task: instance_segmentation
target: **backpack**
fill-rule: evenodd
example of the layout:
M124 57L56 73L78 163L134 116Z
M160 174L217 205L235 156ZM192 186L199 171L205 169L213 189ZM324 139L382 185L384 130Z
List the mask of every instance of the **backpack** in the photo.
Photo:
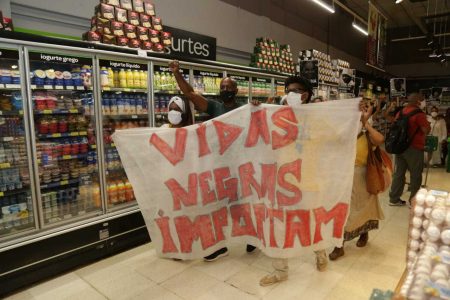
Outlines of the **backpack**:
M411 138L408 133L408 122L409 118L423 111L421 109L417 109L405 115L403 113L403 109L399 112L399 116L394 122L391 126L387 134L385 141L385 148L388 153L395 154L400 154L406 151L410 145L414 137L420 129L419 126Z

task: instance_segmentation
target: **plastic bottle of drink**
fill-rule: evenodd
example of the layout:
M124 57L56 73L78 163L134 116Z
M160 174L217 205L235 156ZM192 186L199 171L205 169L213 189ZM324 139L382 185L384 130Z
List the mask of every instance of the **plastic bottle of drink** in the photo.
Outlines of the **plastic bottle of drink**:
M125 93L123 93L119 95L118 94L117 99L118 115L123 115L125 111L124 94Z
M108 69L107 71L106 67L102 67L100 72L100 76L101 86L104 87L109 87L109 86Z
M119 84L120 88L126 88L127 86L127 77L126 73L124 69L121 69L119 73Z
M109 190L108 195L110 203L115 204L118 202L117 187L117 186L116 182L112 181L111 181L108 187Z
M134 194L133 189L131 183L127 180L126 179L125 186L125 197L127 202L133 201L134 199Z
M133 87L138 89L139 88L141 87L141 83L139 70L134 70L133 73L133 80L134 82Z
M130 95L126 93L123 93L122 96L123 106L124 106L123 110L123 114L128 115L130 112Z
M147 96L141 96L142 98L142 114L147 114L148 112L148 101L146 97Z
M108 93L104 93L102 99L102 109L103 115L110 115L110 94Z
M143 100L143 96L139 95L137 95L136 98L136 114L143 114L143 106L142 102Z
M101 207L101 200L100 191L100 187L98 182L94 182L94 183L92 187L92 199L94 207L98 208Z
M161 88L160 80L161 80L160 72L155 72L154 77L154 89L156 90L160 90Z
M110 98L110 115L116 115L118 114L117 101L117 96L116 94L112 94Z
M117 87L115 88L119 87L120 87L119 71L115 70L113 71L114 87Z
M134 84L134 78L133 73L131 69L128 69L126 72L126 83L127 81L126 86L128 88L133 88Z
M112 69L113 68L109 68L107 69L108 73L108 77L109 85L110 87L114 87L115 86L114 83L114 73Z
M124 182L122 180L118 180L117 182L117 186L118 202L120 202L121 203L126 201L126 188Z
M145 71L141 70L140 73L140 88L145 89L147 88L147 71Z
M137 100L135 99L140 95L130 95L129 97L129 101L130 105L129 114L131 114L132 115L137 113L136 104Z

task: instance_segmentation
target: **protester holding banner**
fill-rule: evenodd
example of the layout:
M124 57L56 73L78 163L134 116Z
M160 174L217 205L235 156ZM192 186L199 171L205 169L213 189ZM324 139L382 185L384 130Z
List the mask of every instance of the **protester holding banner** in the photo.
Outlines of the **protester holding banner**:
M178 128L188 126L194 124L193 104L191 102L183 100L183 99L177 96L175 96L170 99L168 107L169 107L168 118L169 123L160 126L166 128Z
M311 102L312 94L312 87L309 81L305 78L298 76L289 76L285 82L285 91L286 95L282 97L281 105L288 105L292 107L297 107L303 104L307 104ZM274 268L274 272L264 277L260 280L260 286L266 286L271 285L281 281L287 280L288 276L288 259L282 258L274 259L272 264ZM325 250L320 250L315 252L316 254L316 268L320 271L325 271L328 262Z
M179 71L179 61L173 61L169 63L169 67L173 73L179 87L190 103L193 103L197 110L208 113L213 118L221 115L241 106L237 103L235 98L238 91L236 81L229 77L223 78L220 83L220 99L224 102L219 102L212 100L208 100L201 95L194 92L194 90L185 79L183 75ZM228 249L224 247L205 257L204 256L205 261L214 261L221 257L228 255ZM247 252L250 253L252 252L257 248L251 245L247 245ZM258 102L252 101L253 105L258 105Z
M369 153L372 149L368 146L376 147L380 145L384 142L384 138L382 134L371 126L369 121L373 111L373 106L369 105L363 114L362 119L362 128L357 140L357 148L353 181L352 195L350 205L350 212L345 226L344 241L349 241L359 236L357 243L357 247L363 247L367 244L370 230L378 229L379 221L384 219L384 215L377 195L370 194L367 190L366 185L366 169ZM333 251L329 256L330 260L335 260L344 255L344 250L343 245L340 247L335 247Z

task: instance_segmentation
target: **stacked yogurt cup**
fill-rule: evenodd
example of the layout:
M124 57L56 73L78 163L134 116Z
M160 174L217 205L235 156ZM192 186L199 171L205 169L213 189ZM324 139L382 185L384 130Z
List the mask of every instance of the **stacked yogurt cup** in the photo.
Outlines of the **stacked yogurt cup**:
M422 189L416 195L411 214L408 249L407 256L407 264L408 274L399 294L412 300L425 299L450 299L450 196L448 192Z

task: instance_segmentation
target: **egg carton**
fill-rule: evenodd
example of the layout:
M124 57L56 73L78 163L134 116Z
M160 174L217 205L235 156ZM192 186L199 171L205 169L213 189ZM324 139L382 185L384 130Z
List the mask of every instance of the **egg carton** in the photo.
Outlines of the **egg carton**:
M417 194L413 201L414 205L411 211L409 237L410 237L407 249L407 268L409 273L401 290L401 294L409 299L450 299L450 279L449 275L450 269L450 197L449 192L422 189Z

